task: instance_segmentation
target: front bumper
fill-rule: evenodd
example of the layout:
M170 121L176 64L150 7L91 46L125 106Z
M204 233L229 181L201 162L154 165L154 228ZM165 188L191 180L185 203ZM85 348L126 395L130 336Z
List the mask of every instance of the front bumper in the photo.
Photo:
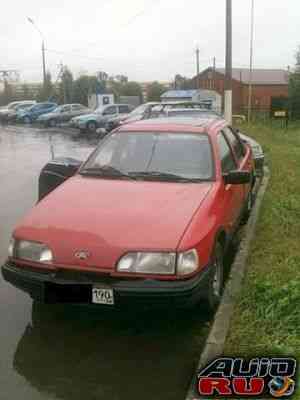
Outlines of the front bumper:
M56 272L40 270L26 267L7 261L2 268L2 272L3 278L14 286L26 292L35 300L45 303L64 303L92 305L92 290L93 286L108 288L114 289L115 306L99 306L109 308L119 308L131 306L135 308L140 306L150 308L155 308L170 307L181 308L190 307L196 304L207 296L208 283L212 272L212 268L208 267L196 276L189 279L177 281L162 281L147 279L125 279L113 278L107 275L102 275L94 273L60 270Z

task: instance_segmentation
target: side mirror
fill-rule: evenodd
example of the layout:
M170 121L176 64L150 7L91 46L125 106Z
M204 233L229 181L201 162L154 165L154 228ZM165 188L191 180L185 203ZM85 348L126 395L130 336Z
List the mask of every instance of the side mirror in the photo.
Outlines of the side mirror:
M66 180L75 174L78 170L82 163L81 161L75 159L69 158L58 158L51 161L45 165L40 174L39 179L39 192L38 197L39 201Z
M251 173L247 171L239 171L235 170L230 172L226 174L223 174L223 176L225 184L230 184L235 185L246 184L251 182Z

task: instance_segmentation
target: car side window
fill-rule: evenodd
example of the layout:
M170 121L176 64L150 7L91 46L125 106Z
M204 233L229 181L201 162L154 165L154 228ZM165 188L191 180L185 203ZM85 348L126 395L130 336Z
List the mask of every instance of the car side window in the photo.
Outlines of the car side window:
M115 106L110 106L108 107L104 110L103 115L113 115L117 113L117 107Z
M218 134L217 139L218 146L220 159L221 159L221 165L222 171L223 173L227 173L237 168L232 152L229 145L226 140L223 133L222 132Z
M52 107L54 105L50 103L43 103L45 104L41 104L39 108L39 110L44 110L45 108L45 110Z
M75 111L79 111L84 109L85 108L81 105L79 104L75 104L73 105L72 106L72 110Z
M65 106L61 108L61 112L65 113L66 112L70 112L71 110L71 106Z
M119 106L119 113L129 113L129 111L130 111L128 106L126 105L123 105Z
M238 160L240 160L244 157L245 151L244 147L242 143L233 131L232 131L230 127L225 127L223 130L225 134L225 135L232 147L236 155Z

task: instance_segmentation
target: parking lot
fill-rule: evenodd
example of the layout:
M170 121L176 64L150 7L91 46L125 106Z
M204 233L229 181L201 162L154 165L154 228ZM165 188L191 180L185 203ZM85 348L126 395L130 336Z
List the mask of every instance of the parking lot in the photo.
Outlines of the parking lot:
M28 398L32 400L47 399L93 399L108 398L113 400L122 399L183 399L191 379L210 325L209 318L201 308L187 311L149 312L138 312L131 310L117 313L97 311L92 312L82 308L47 307L32 303L31 298L6 283L0 277L0 308L1 318L0 341L0 368L1 400ZM0 208L0 260L1 264L5 261L10 235L14 226L26 212L37 201L38 178L40 170L51 157L68 156L84 160L98 142L97 137L84 135L61 129L41 129L29 127L4 126L0 128L0 179L1 185Z

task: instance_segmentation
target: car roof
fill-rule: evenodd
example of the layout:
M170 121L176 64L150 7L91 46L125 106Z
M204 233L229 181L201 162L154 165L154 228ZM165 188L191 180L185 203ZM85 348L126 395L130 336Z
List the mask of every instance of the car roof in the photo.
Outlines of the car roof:
M211 118L198 118L193 117L189 118L174 117L170 119L165 117L161 118L147 119L125 124L120 127L117 131L152 131L161 131L168 132L166 131L179 132L190 132L207 133L212 134L217 130L221 128L227 124L225 120L219 117Z

